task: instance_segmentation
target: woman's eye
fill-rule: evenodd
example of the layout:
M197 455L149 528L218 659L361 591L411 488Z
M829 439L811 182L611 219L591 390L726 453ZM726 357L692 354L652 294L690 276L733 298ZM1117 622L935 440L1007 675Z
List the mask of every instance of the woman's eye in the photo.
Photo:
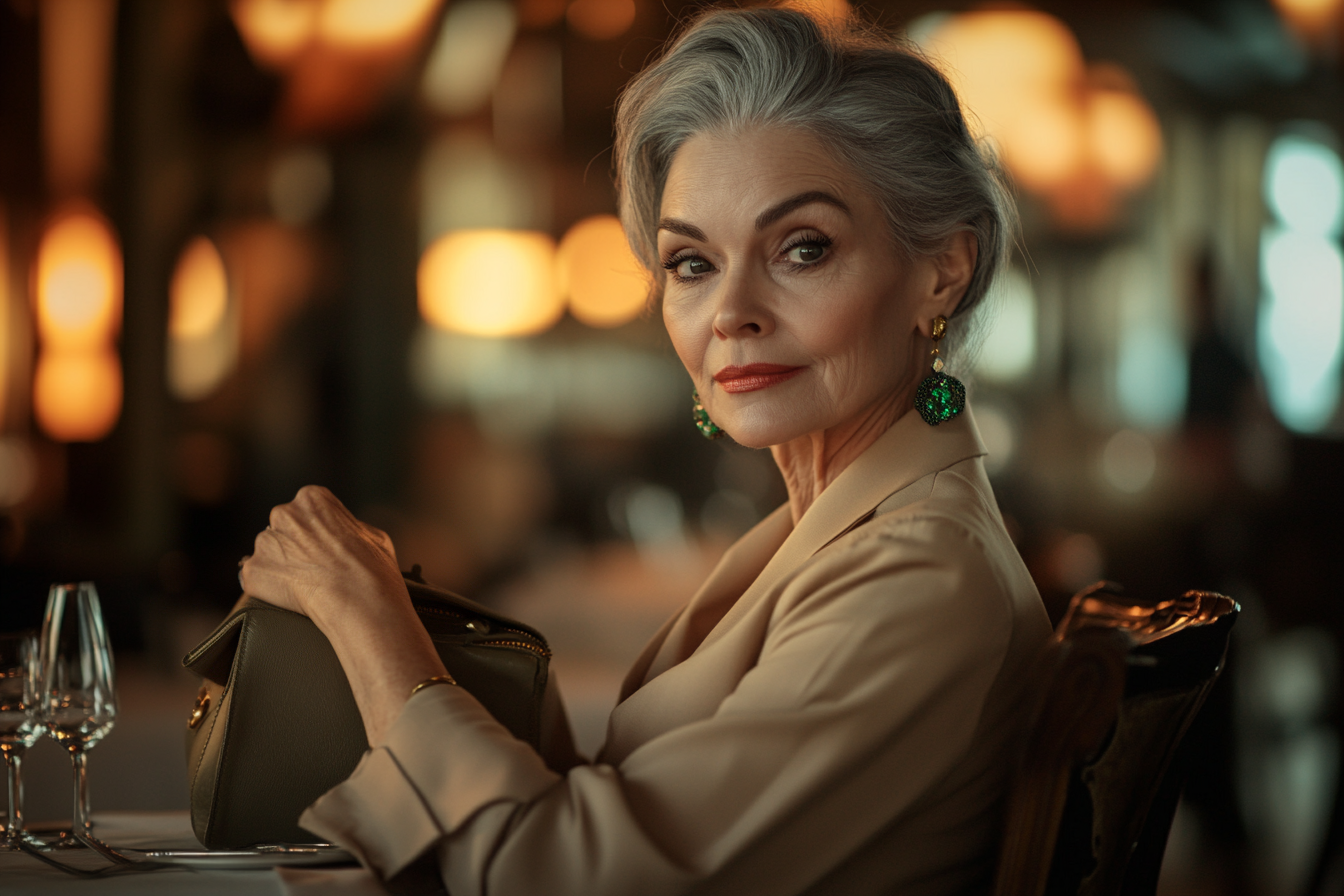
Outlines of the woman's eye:
M675 267L675 271L678 276L685 278L698 276L713 271L712 265L706 260L698 257L691 257L680 260Z
M787 250L786 255L789 261L802 264L809 264L820 260L825 255L827 248L824 244L815 242L806 242L794 246Z

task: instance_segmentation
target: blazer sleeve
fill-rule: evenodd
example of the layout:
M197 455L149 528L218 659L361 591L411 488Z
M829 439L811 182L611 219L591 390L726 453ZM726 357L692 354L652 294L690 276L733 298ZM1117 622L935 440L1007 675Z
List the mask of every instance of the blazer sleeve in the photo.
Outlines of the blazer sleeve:
M349 849L385 878L394 875L432 848L453 896L532 894L590 896L631 893L742 892L742 881L791 880L794 891L819 878L926 795L966 755L990 689L1006 656L1012 625L1011 600L984 549L967 529L946 518L906 518L829 546L796 573L778 600L759 658L713 715L654 738L635 749L618 765L581 765L560 776L491 717L468 693L451 687L428 688L408 701L384 745L369 752L350 778L317 801L301 818L303 826Z

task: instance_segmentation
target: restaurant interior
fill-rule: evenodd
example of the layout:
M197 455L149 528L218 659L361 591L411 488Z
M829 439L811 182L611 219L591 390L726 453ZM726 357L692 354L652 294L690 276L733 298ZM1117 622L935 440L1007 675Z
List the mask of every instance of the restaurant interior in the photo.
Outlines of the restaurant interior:
M419 564L426 579L537 626L546 636L581 751L597 750L625 668L662 621L691 595L727 545L786 498L770 453L702 438L691 422L691 389L620 229L611 175L612 109L624 83L702 3L667 0L0 0L0 632L39 626L52 582L95 582L116 656L117 726L89 757L93 809L186 809L185 723L198 683L180 662L238 599L237 565L275 505L317 482L394 539L401 565ZM966 382L1007 526L1056 621L1074 591L1103 578L1156 601L1196 588L1226 593L1242 605L1225 672L1186 739L1191 771L1173 829L1159 893L1276 896L1344 891L1344 826L1341 788L1344 507L1344 163L1344 4L1337 0L1119 0L982 3L894 0L796 0L825 18L854 17L903 34L953 79L978 134L1006 168L1023 220L1014 261L988 300L980 344L957 346L948 367ZM68 760L45 738L28 752L28 819L69 818Z

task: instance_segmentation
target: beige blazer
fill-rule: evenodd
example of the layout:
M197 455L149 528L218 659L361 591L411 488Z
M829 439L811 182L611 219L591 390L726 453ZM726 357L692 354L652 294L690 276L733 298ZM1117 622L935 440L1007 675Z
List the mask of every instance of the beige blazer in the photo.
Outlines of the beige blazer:
M408 701L385 744L369 751L351 777L315 802L300 819L304 827L347 848L378 873L392 877L432 849L452 896L603 896L607 894L954 894L987 890L997 838L997 814L1023 715L1021 700L1027 669L1051 631L1038 593L1006 533L979 457L985 452L969 412L934 429L911 411L825 489L795 528L783 506L731 547L699 592L652 640L628 674L599 759L558 774L490 717L470 695L457 688L427 688Z

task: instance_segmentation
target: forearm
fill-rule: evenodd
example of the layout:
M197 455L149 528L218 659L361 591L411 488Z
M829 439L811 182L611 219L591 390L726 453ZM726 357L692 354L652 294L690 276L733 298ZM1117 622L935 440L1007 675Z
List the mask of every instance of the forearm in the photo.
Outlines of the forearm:
M329 639L347 676L371 746L381 744L413 688L419 682L447 671L403 589L402 595L379 595L373 600L344 601L313 614L314 621Z

